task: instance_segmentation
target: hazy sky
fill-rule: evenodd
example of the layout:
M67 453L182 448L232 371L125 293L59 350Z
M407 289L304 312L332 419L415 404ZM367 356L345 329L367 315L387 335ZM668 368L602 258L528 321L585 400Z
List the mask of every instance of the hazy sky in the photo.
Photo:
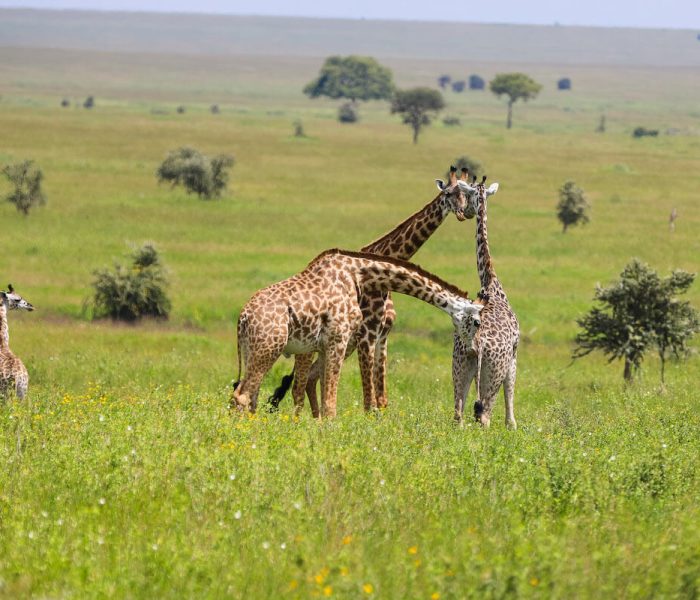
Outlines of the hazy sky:
M240 14L382 19L433 20L457 20L475 22L552 24L557 22L563 25L581 25L700 29L700 0L482 0L478 2L471 0L453 1L445 0L217 0L0 0L0 7L71 8L83 9L176 12L198 12Z

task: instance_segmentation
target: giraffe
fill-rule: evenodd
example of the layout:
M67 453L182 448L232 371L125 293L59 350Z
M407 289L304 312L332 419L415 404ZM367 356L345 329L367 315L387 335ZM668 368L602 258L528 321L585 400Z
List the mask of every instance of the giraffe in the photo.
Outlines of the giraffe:
M473 216L472 207L476 204L467 202L467 195L476 193L467 183L467 169L462 169L461 178L457 178L457 169L452 166L447 184L441 179L435 179L439 191L438 195L424 207L406 219L386 234L362 248L361 252L405 260L409 260L435 232L452 211L460 222ZM393 325L396 315L390 292L363 292L360 299L360 307L363 317L359 327L353 334L348 345L345 358L349 357L357 347L363 388L364 406L366 410L377 407L383 408L387 407L386 373L387 337ZM295 405L303 403L304 390L308 396L313 416L318 417L319 411L316 393L317 383L321 375L321 363L320 358L309 368L313 356L295 355L293 398ZM288 374L270 399L273 409L277 407L293 378ZM304 382L300 375L308 371L308 382Z
M14 387L15 395L21 400L26 396L29 380L28 373L22 361L9 348L9 332L7 316L8 310L22 309L33 312L34 307L20 296L14 292L12 285L8 285L8 292L0 291L0 394L7 399L9 391Z
M301 355L307 359L298 362L296 375L305 385L313 353L318 351L321 357L323 414L330 418L335 417L337 384L348 343L362 322L363 316L359 301L363 293L395 291L416 297L450 314L458 337L469 345L479 325L479 314L486 300L471 301L464 292L413 264L402 260L365 253L331 249L320 254L300 273L257 292L242 309L238 322L238 369L240 378L242 357L246 375L235 383L229 407L254 412L257 407L257 398L262 378L280 355ZM295 396L295 409L298 414L303 405L303 386L300 395Z
M513 401L519 338L519 327L517 318L509 304L506 294L495 272L487 238L487 198L497 192L499 185L495 183L485 188L485 175L479 184L473 179L477 195L470 197L478 203L473 209L476 214L476 247L477 265L482 291L488 296L489 300L480 317L481 324L470 346L455 335L453 357L453 378L455 405L455 419L461 423L466 399L472 379L476 378L476 401L474 405L474 418L484 426L489 427L494 400L499 389L503 385L506 411L506 427L516 429Z

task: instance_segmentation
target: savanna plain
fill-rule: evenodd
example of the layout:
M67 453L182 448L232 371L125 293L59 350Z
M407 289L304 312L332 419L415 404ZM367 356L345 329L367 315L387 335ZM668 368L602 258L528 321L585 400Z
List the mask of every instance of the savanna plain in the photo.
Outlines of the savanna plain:
M412 145L410 130L381 103L363 104L357 125L336 122L336 102L306 99L300 91L335 48L327 39L315 54L205 54L71 47L42 48L40 35L23 45L14 39L0 47L0 163L34 159L44 172L47 203L24 217L7 202L0 206L3 244L1 277L38 308L34 313L10 314L11 346L27 365L31 379L28 399L0 404L0 598L310 598L697 598L700 590L699 358L670 363L661 387L658 361L650 353L633 385L623 385L622 366L596 355L570 362L577 321L591 306L595 285L611 282L634 256L666 275L675 268L696 272L700 255L700 85L687 65L551 64L523 53L519 64L504 57L422 58L389 51L378 59L392 68L398 86L433 85L438 75L524 71L546 85L538 99L515 107L513 130L505 130L505 105L487 92L446 93L446 114L460 117L461 127L446 127L438 118ZM463 153L479 161L500 192L489 200L489 238L498 274L520 321L522 335L515 403L518 431L506 431L501 398L490 429L453 425L450 318L411 298L395 297L399 319L389 340L389 408L379 414L365 415L356 357L346 362L340 379L337 419L318 423L307 409L295 419L288 397L278 413L230 414L227 405L236 372L235 323L240 308L256 290L298 272L316 255L332 246L355 250L386 232L432 199L451 162ZM126 325L90 318L93 271L120 262L144 242L154 242L168 271L173 310L169 321ZM236 156L228 190L220 200L205 201L156 183L155 170L169 150L184 145ZM414 258L420 265L476 295L475 221L458 222L451 216ZM570 178L585 190L592 205L590 224L563 233L555 215L558 188ZM293 363L281 358L263 383L262 402ZM660 137L634 139L630 132L638 125L661 129ZM572 91L555 91L559 76L572 77ZM669 232L668 216L677 207L676 232ZM594 132L602 114L607 117L605 134ZM94 93L94 109L75 105ZM700 283L687 296L700 306ZM306 135L295 137L293 122L300 120Z

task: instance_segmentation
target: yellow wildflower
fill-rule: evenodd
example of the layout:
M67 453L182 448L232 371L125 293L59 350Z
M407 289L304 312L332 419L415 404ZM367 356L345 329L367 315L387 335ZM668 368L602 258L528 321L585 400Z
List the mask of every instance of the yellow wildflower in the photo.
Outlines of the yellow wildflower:
M290 581L289 585L289 589L292 590L296 589L298 587L299 583L296 579L294 579Z
M537 586L539 583L539 579L536 577L532 577L530 580L530 585L535 586Z
M323 588L323 592L324 596L328 597L332 595L332 586L328 585Z
M434 592L431 596L431 600L439 600L440 596L441 595L437 592Z
M365 583L362 587L363 591L368 595L373 593L374 589L372 584L370 583Z
M418 552L418 547L414 545L408 548L408 553L411 555L416 555Z
M353 539L353 536L351 535L346 535L343 539L342 541L343 545L347 545L351 543Z

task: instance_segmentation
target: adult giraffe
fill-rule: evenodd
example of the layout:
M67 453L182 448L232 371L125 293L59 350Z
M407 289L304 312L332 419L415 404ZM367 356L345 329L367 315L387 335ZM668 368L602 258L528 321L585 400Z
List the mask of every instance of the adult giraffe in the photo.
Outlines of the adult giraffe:
M485 426L489 426L494 401L499 389L503 385L506 411L506 427L516 429L513 404L517 362L517 350L520 336L518 322L494 269L487 236L487 198L497 192L499 185L495 183L485 188L486 175L479 184L473 181L476 194L469 198L476 203L472 210L476 213L476 247L477 267L481 285L481 292L486 294L488 302L480 316L480 326L471 346L455 336L453 356L453 379L455 406L455 420L462 422L464 406L471 382L476 378L477 397L474 406L474 418Z

